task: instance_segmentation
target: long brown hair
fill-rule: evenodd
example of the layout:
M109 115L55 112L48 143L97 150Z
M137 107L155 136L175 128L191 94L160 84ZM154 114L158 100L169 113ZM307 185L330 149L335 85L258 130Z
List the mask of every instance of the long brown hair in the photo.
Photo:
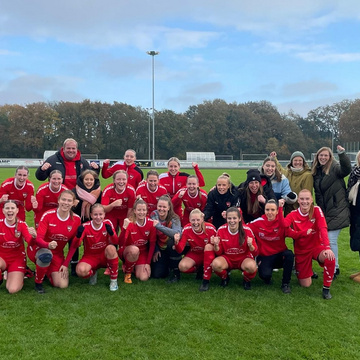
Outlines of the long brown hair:
M168 204L169 210L165 220L166 225L167 224L169 224L174 218L179 219L179 217L174 211L172 202L169 196L167 195L163 195L159 198L158 202L161 201L166 201Z
M275 178L277 182L281 182L282 175L281 174L277 167L277 163L275 158L271 156L269 156L264 159L261 169L261 174L265 174L266 175L263 169L263 168L266 163L270 161L274 162L275 166L274 178Z
M74 203L76 199L75 193L70 190L67 189L67 190L62 191L59 196L58 199L59 200L63 195L67 194L72 196L73 200ZM73 213L74 215L72 208L70 210L70 218L73 219Z
M241 247L244 243L245 239L245 231L242 224L242 219L241 214L238 208L236 207L231 207L226 210L226 218L229 212L235 212L239 218L240 219L238 232L239 234L239 244Z
M334 156L332 150L328 147L321 147L317 152L312 165L311 171L312 175L316 175L317 169L317 168L320 164L318 159L318 155L322 152L324 151L328 151L330 156L328 162L322 167L322 171L327 175L329 174L329 171L333 161L335 161Z
M264 191L263 192L263 187L259 181L259 188L256 194L254 203L252 203L251 198L252 191L249 189L249 184L246 185L247 209L248 214L254 214L258 212L260 208L260 203L259 205L258 197L259 195L263 195Z
M136 221L135 210L138 205L145 205L146 207L146 213L148 210L148 206L146 202L143 199L139 198L140 199L136 199L133 206L133 210L130 215L129 218L131 222L135 223Z

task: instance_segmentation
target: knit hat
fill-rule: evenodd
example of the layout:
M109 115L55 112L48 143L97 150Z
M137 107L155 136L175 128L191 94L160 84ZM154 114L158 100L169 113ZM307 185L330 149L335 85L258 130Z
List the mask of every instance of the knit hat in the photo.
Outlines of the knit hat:
M296 151L291 155L290 160L290 164L292 164L293 159L296 157L301 157L303 160L305 165L306 162L304 154L300 151Z
M248 183L252 181L257 181L261 183L261 178L259 170L255 169L249 169L247 173L247 178L246 182Z

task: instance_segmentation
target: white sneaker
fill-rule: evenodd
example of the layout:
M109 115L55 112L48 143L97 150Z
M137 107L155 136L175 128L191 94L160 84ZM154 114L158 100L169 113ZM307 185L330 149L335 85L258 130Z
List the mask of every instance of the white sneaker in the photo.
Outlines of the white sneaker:
M117 279L114 279L110 280L110 287L109 285L110 291L116 291L118 290L118 286Z
M92 275L89 279L89 285L95 285L97 282L97 271L96 271L93 276Z

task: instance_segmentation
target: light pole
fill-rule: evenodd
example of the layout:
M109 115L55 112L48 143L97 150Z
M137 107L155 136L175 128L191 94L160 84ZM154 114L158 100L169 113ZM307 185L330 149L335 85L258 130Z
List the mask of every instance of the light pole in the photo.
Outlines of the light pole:
M155 118L154 99L154 89L155 91L154 84L154 57L160 53L157 51L147 51L147 54L151 56L152 56L152 134L153 138L152 145L152 154L153 166L155 166Z

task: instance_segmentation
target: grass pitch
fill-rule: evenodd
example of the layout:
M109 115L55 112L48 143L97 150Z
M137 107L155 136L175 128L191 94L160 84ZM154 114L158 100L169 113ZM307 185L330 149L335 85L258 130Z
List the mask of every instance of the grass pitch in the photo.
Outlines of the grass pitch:
M40 295L35 292L33 279L25 279L24 289L17 294L9 295L4 286L0 286L0 303L2 336L0 342L0 359L90 359L230 359L339 359L350 360L359 358L358 332L360 313L358 302L360 295L360 285L349 279L350 273L360 270L359 255L350 251L348 229L343 229L339 239L339 247L341 275L333 283L331 290L334 299L326 301L321 298L322 280L322 269L314 263L314 269L320 276L309 289L301 288L293 276L290 295L284 295L280 289L282 271L274 273L273 285L267 287L257 276L252 283L252 291L242 290L242 278L239 271L233 271L228 289L218 287L219 279L214 275L207 293L198 292L200 282L195 280L195 275L182 275L180 283L168 285L164 280L151 279L144 283L134 280L132 285L122 284L122 273L119 274L119 291L112 293L108 290L109 280L100 269L97 286L90 286L86 280L71 277L69 289L54 289L45 281L46 294ZM214 183L223 170L203 170L207 191ZM235 185L245 180L245 170L228 170ZM15 169L0 169L0 181L12 176ZM35 170L31 169L30 179L37 188L40 183L34 177ZM105 185L112 180L108 179L101 183ZM28 223L32 224L32 217L28 216Z

